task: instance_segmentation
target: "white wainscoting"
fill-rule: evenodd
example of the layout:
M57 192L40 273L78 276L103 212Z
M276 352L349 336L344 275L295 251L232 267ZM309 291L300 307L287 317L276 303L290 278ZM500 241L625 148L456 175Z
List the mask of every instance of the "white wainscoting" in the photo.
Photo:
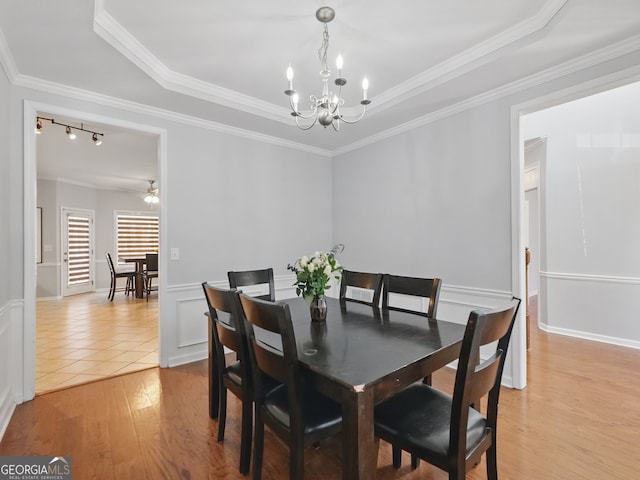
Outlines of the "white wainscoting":
M550 332L607 343L640 349L640 323L638 319L637 300L640 296L640 278L632 277L619 277L596 275L581 275L553 272L540 272L540 289L538 315L540 328Z
M13 373L15 370L16 362L10 356L17 350L13 348L12 335L12 303L0 307L0 441L2 438L8 425L17 403L13 393Z

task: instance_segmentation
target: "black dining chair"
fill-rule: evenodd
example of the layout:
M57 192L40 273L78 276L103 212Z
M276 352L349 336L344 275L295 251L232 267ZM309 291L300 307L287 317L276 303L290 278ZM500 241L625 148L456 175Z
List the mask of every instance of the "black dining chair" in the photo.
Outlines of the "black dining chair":
M241 303L244 311L253 379L255 408L256 415L255 419L252 480L260 480L262 468L264 448L264 430L265 424L288 445L290 451L289 470L289 480L302 480L304 470L304 447L339 432L342 425L341 406L314 389L307 381L301 370L289 306L284 303L275 303L240 294ZM272 377L283 384L268 392L264 387L263 376Z
M383 280L383 274L377 273L368 273L343 270L341 276L340 292L339 297L341 301L350 301L370 305L375 307L379 307ZM354 287L361 290L370 290L371 300L354 298L352 288Z
M440 292L441 280L438 278L429 278L411 277L385 274L383 280L382 308L408 312L426 316L430 318L436 318L438 303ZM395 304L389 302L390 293L393 301L394 294L427 299L429 300L427 310L409 308Z
M146 294L147 301L149 300L149 296L152 291L158 291L158 286L153 284L153 279L158 277L158 253L147 253L146 256L145 268L142 273L144 291Z
M450 480L464 480L467 472L479 463L485 453L488 480L497 480L496 432L498 412L498 403L503 369L512 330L520 303L520 299L514 298L507 307L484 311L474 311L470 313L462 343L455 381L453 397L423 383L415 383L375 406L374 427L376 436L447 472ZM486 414L480 412L480 399L488 394ZM481 347L491 350L491 354L483 358L479 355ZM495 347L488 346L495 342Z
M215 372L217 379L218 403L218 412L209 412L218 418L218 442L223 442L225 433L227 406L227 389L242 401L241 439L240 448L240 460L239 471L243 474L249 473L251 452L253 417L253 395L251 387L252 383L248 357L248 347L242 309L237 290L233 289L229 290L217 288L203 281L202 285L208 305L209 335L209 373L211 386L211 377ZM236 361L227 361L225 347L236 354Z
M429 318L435 318L437 311L441 282L440 278L429 278L413 277L385 274L383 280L382 308L392 310L407 312L425 316ZM393 301L395 295L406 296L417 298L428 299L428 305L426 309L412 309L389 302L390 293ZM399 465L400 461L401 451L398 447L394 445L392 451L394 465ZM426 375L422 381L430 386L432 382L432 375ZM415 468L418 464L418 458L412 455L412 464Z
M134 287L135 271L116 271L112 258L110 253L106 252L105 255L109 267L111 280L110 283L110 288L108 296L109 300L113 301L115 294L117 290L117 279L122 278L126 278L126 283L124 289L119 290L121 291L124 290L126 296L131 292L133 292Z
M228 271L228 279L230 288L238 288L252 286L263 286L267 291L265 294L253 295L258 298L275 302L275 285L273 268L267 268L265 269L238 271Z

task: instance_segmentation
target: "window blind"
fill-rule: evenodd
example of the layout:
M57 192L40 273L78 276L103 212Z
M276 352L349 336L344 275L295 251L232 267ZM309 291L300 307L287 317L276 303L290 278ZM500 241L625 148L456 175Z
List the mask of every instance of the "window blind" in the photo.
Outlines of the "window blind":
M153 216L140 214L122 213L116 213L116 221L117 245L116 249L119 263L121 258L128 257L138 257L143 256L147 253L157 252L159 239L159 220L157 216Z
M90 279L90 258L91 254L90 231L90 218L86 216L80 216L68 215L68 225L67 229L68 247L67 259L68 263L68 273L67 282L68 286L72 286L89 283Z

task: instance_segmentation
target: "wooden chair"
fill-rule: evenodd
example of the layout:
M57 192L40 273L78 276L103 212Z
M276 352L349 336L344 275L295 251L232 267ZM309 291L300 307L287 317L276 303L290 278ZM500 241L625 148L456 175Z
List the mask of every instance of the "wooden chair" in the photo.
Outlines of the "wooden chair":
M158 278L158 253L147 253L146 256L145 268L142 274L144 290L146 293L147 302L151 291L157 291L159 287L151 285L154 278Z
M344 270L342 272L339 299L344 300L351 301L379 307L382 288L383 274L367 273ZM373 291L372 292L372 300L368 301L354 298L348 296L348 287L354 287Z
M453 395L448 395L426 384L416 383L382 402L375 408L374 421L375 435L447 472L450 480L464 480L467 472L480 462L482 455L486 454L487 476L489 480L497 480L496 430L498 411L498 401L504 364L511 333L520 303L520 299L514 298L507 307L484 312L472 311L469 317L461 348ZM486 359L480 359L480 348L497 341L492 354ZM488 393L486 415L479 412L479 399Z
M441 281L439 278L426 278L410 277L385 274L383 281L382 308L414 313L432 318L436 317ZM405 295L416 297L428 298L429 302L428 307L426 312L393 305L389 305L389 293Z
M136 275L135 271L116 271L112 258L110 253L106 252L105 255L109 267L111 279L110 284L110 288L108 296L109 300L113 301L115 293L117 290L117 278L126 278L126 284L123 290L127 296L128 294L133 291L134 280Z
M205 281L202 285L208 305L210 359L209 370L210 380L216 369L218 396L218 412L209 412L218 418L218 442L223 442L226 423L227 389L242 401L241 441L240 446L240 460L239 471L243 474L249 473L252 437L253 415L253 399L251 375L247 354L248 350L243 315L238 293L235 289L225 290L211 286ZM224 348L226 347L236 353L236 360L228 363Z
M274 274L272 268L243 271L228 271L228 277L230 288L238 288L246 286L266 285L268 288L268 293L254 296L258 298L274 302L275 300L275 291Z
M289 307L287 304L267 301L241 294L240 297L246 320L247 337L249 341L249 356L253 373L254 397L256 408L253 455L253 480L260 480L263 460L265 424L288 445L290 450L289 473L290 480L299 480L303 479L304 463L304 447L336 433L341 429L341 406L314 389L307 383L301 372ZM281 385L267 392L261 379L265 375L280 381ZM281 350L270 345L281 345Z

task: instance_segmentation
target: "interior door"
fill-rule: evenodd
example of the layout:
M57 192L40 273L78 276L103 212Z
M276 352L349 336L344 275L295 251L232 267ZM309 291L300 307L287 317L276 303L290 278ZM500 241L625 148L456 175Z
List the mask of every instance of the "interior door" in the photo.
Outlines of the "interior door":
M63 221L62 232L62 276L63 282L62 295L66 296L94 291L94 215L93 211L62 208L62 215Z

